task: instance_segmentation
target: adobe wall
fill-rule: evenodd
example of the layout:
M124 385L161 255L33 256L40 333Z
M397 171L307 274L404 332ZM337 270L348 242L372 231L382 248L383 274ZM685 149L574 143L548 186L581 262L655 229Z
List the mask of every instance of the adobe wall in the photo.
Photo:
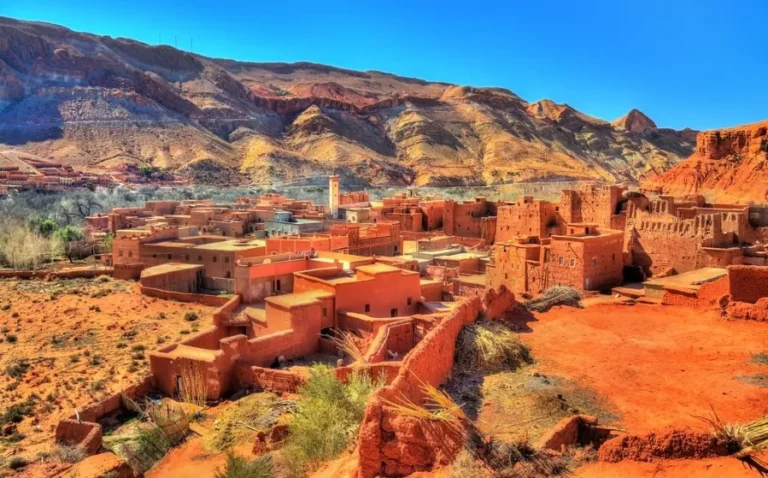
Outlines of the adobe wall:
M438 386L451 374L456 340L463 326L475 321L482 308L481 299L475 298L459 303L449 316L427 333L421 341L407 354L398 374L391 384L375 392L369 400L361 427L358 442L359 458L358 477L371 478L381 475L401 475L430 469L436 465L449 464L463 445L463 437L457 437L447 429L440 429L438 424L428 423L398 415L386 405L387 401L395 402L406 399L418 404L422 403L425 398L421 389L422 383Z
M91 455L96 453L101 449L102 443L102 427L98 423L79 421L75 419L63 419L57 425L55 433L55 440L57 444L78 447L87 455Z
M233 297L227 299L225 303L221 304L218 309L214 311L213 316L213 321L214 325L221 325L222 321L228 319L231 314L241 305L242 299L238 294Z
M306 378L302 375L295 372L254 366L243 363L236 363L234 367L234 378L237 388L246 388L249 386L256 386L263 390L278 393L297 393L300 387L306 383Z
M728 272L729 284L731 300L735 301L753 303L763 297L768 297L768 267L764 266L732 265L727 268Z
M202 294L181 292L177 292L168 290L162 290L140 285L140 292L144 295L161 299L189 303L197 303L209 306L218 307L223 305L231 299L224 296L217 296Z
M694 291L683 289L667 288L662 297L662 304L681 306L692 308L704 308L712 306L718 299L730 293L730 279L727 275L713 281L702 284L698 291Z
M102 268L100 269L84 269L65 271L43 270L8 270L0 271L0 278L36 279L47 279L45 278L55 279L59 278L64 279L87 278L93 278L101 276L112 276L114 270L111 268Z
M194 269L185 268L167 271L161 274L144 275L139 281L142 286L149 288L175 292L190 293L196 293L202 284L203 272L202 267Z
M114 268L113 277L117 279L126 280L137 280L140 278L141 272L145 267L143 263L137 263L123 264L115 263Z
M623 236L619 234L589 238L584 241L584 290L606 290L621 285L623 278Z
M424 301L431 302L437 301L441 301L442 299L443 284L440 282L425 282L421 284L421 295Z
M558 226L557 206L546 201L535 201L529 197L525 197L510 205L499 206L497 214L497 224L495 238L496 242L505 242L519 236L530 236L549 237L551 231Z

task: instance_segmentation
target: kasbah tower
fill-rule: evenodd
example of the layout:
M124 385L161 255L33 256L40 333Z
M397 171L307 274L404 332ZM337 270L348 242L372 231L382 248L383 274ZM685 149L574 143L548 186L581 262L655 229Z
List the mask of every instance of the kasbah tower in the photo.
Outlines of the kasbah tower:
M340 183L339 176L335 175L329 177L329 208L331 215L333 219L338 219L339 212L340 194Z

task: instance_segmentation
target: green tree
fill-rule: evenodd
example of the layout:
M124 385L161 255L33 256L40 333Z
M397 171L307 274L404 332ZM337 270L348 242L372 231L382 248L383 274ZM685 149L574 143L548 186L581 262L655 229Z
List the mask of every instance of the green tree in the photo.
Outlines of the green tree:
M155 172L156 171L154 167L150 165L143 165L139 167L139 170L140 174L147 178L150 178Z
M46 219L38 224L37 228L40 234L47 238L49 238L59 229L59 225L51 219Z

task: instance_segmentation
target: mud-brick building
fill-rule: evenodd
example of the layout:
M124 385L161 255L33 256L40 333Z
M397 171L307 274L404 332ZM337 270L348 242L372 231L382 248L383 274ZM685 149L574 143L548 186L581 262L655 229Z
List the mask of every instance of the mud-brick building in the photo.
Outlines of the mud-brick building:
M550 287L558 285L568 286L578 290L589 291L607 290L622 283L623 277L623 231L598 228L596 224L567 224L564 233L542 239L536 236L522 236L506 242L495 245L491 261L486 267L489 287L498 287L502 284L514 292L540 293Z
M166 346L150 354L150 367L159 389L165 394L175 395L183 385L184 370L193 370L204 377L208 386L208 398L217 399L231 391L237 380L237 370L254 366L269 367L280 359L288 360L318 352L321 346L323 330L355 331L362 336L373 336L382 327L405 321L418 310L422 295L420 274L381 264L363 265L354 270L344 270L337 264L331 267L294 273L293 293L268 297L256 304L246 304L239 295L219 311L215 317L215 326L196 335L183 342ZM411 322L406 331L413 335L414 326Z
M288 211L275 211L273 218L266 221L265 229L270 237L276 236L306 234L316 232L321 232L325 229L324 222L320 220L298 218L294 217L292 212Z
M458 202L450 200L445 200L443 208L443 230L445 234L463 237L475 237L484 239L489 244L494 242L497 224L497 208L501 204L487 201L484 197L478 197L471 201Z
M548 266L547 274L538 274L545 282L541 287L541 291L553 285L565 285L584 291L601 290L609 290L613 287L621 285L623 278L623 231L599 229L596 224L567 224L567 235L551 236L548 257L544 257L539 267L543 273L544 265ZM536 275L537 271L533 270L532 275Z
M526 196L517 199L514 203L498 206L495 238L496 242L505 242L520 236L534 236L542 238L547 238L553 233L558 231L558 226L563 222L559 217L559 206L548 201L536 200L532 197Z

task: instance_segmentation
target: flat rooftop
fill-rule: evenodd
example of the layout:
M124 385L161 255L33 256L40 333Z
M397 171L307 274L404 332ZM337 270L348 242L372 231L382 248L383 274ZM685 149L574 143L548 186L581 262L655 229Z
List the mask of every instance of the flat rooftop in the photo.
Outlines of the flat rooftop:
M224 241L200 245L196 246L196 249L215 251L236 251L262 247L266 247L266 241L261 239L256 239L246 240L236 239L234 240Z
M477 259L483 256L466 252L455 254L450 255L440 256L435 257L436 260L446 260L457 261L466 260Z
M473 285L486 286L486 274L473 274L471 275L465 275L459 276L456 280L461 283Z
M365 265L357 267L357 270L364 273L372 275L389 273L398 272L408 272L401 269L387 264L381 263L377 263L373 264Z
M714 268L710 267L687 272L672 276L645 281L643 286L654 288L665 288L682 289L697 290L701 285L715 280L727 275L727 270L723 268Z
M204 266L196 264L174 263L173 262L145 268L141 273L141 278L166 274L173 272L190 270L203 269Z
M310 291L275 296L271 296L264 299L266 303L283 308L288 308L299 307L313 304L320 298L326 298L333 297L334 293L321 290L312 290Z

